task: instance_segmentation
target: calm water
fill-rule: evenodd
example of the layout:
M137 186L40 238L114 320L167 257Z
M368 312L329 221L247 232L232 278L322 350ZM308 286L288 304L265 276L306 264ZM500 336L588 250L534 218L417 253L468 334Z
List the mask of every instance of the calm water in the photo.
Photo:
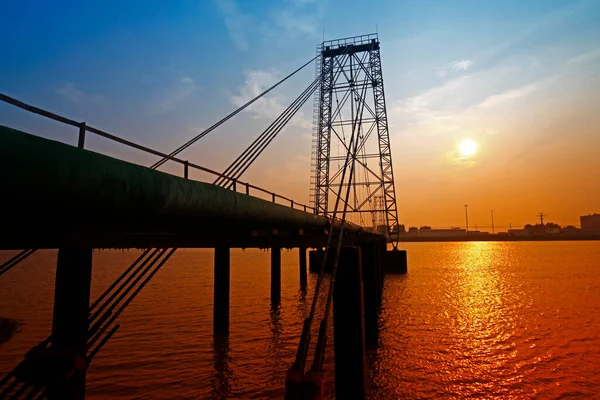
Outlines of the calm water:
M369 356L371 398L594 398L600 390L600 259L600 242L540 242L536 243L414 243L402 245L409 251L409 275L387 276L380 325L380 348ZM284 375L294 356L302 321L307 316L315 280L310 276L308 294L298 292L298 251L283 252L282 267L282 303L279 309L271 311L269 296L269 253L252 250L232 252L231 331L229 342L212 342L212 250L179 250L120 318L121 328L94 360L88 373L88 399L282 398ZM0 375L4 374L21 360L24 353L50 332L56 252L44 250L0 278L0 316L19 319L22 330L0 348ZM139 253L131 252L94 252L93 298L97 297ZM329 396L333 395L331 347L326 362ZM13 253L0 253L1 261Z

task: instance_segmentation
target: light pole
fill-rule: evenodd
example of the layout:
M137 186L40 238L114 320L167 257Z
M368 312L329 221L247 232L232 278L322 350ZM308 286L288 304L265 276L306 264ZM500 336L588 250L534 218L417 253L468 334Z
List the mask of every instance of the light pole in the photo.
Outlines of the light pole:
M466 228L466 232L467 234L469 230L468 229L468 205L465 204L464 206L465 208L465 212Z
M492 226L492 234L496 233L494 231L494 212L495 211L491 210L491 214Z

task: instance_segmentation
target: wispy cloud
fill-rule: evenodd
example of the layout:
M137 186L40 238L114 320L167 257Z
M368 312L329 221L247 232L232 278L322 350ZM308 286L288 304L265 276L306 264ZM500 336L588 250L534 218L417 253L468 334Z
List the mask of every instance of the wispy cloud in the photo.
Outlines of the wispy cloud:
M292 39L303 36L315 36L319 30L319 25L318 10L312 5L308 5L312 2L305 1L294 5L290 7L275 11L272 15L273 21L273 29L280 34L283 34L286 39Z
M258 95L278 81L279 81L279 73L273 69L268 70L253 70L245 72L245 82L243 86L239 88L239 94L231 96L230 101L234 106L239 107ZM278 95L273 95L269 96L263 96L245 110L251 113L253 118L260 119L274 120L284 111L287 106L285 97ZM304 116L300 110L288 124L310 128L311 124Z
M189 98L192 94L196 92L199 88L193 79L187 76L185 76L178 79L175 83L172 88L168 90L162 99L155 104L154 111L160 113L169 111L175 108L179 104L180 104Z
M231 39L237 48L241 50L249 50L249 44L247 36L247 30L251 25L251 18L247 15L240 11L238 4L235 0L218 0L217 2L224 20Z
M94 103L102 102L104 99L102 95L98 94L89 94L75 87L74 83L66 83L55 91L56 93L66 100L75 104Z
M484 101L480 103L477 107L484 108L489 108L497 106L501 104L515 100L528 95L534 92L539 89L541 83L535 83L527 85L521 87L505 91L505 92L487 97Z
M318 37L323 13L323 2L312 0L289 0L279 3L270 9L261 11L260 16L253 17L249 12L242 12L240 5L245 3L234 0L217 0L218 5L231 39L239 50L249 50L251 42L250 37L258 37L271 42L275 41L279 42L293 40L304 36Z
M461 72L467 71L473 64L473 60L462 59L460 60L452 61L446 66L442 68L438 69L438 76L445 76L452 72Z
M575 64L581 64L590 62L595 60L600 59L600 49L594 49L594 50L581 54L578 55L568 60L567 63L572 65Z

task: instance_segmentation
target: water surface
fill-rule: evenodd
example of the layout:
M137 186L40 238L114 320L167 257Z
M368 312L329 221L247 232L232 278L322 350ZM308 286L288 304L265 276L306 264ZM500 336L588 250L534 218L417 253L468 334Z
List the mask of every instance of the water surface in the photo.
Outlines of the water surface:
M386 276L380 322L380 349L369 354L370 398L590 398L600 391L599 363L600 357L600 242L465 242L461 243L408 243L401 245L409 251L409 273L405 276ZM302 322L308 313L316 277L310 275L308 293L299 291L297 251L282 251L282 300L280 308L271 309L269 295L270 254L256 250L232 250L231 291L231 331L228 341L212 339L212 250L179 250L119 318L121 328L94 360L88 372L88 399L282 398L284 374L294 357ZM20 361L25 351L50 333L56 251L40 251L0 278L0 316L19 320L19 331L9 341L0 345L0 374L4 374ZM96 298L140 253L136 252L105 251L94 253L92 299ZM330 346L325 362L328 397L333 396L333 354ZM0 261L9 258L12 252L1 252Z

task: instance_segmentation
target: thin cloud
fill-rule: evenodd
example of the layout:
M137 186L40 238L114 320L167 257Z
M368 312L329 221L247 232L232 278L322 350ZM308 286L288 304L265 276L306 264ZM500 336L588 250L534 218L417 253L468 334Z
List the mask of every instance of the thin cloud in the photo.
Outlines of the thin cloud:
M454 61L449 64L449 68L458 71L460 70L465 71L469 69L473 63L473 61L463 59L458 61Z
M539 89L540 85L535 83L527 85L514 89L509 90L502 93L490 96L483 101L476 107L483 108L489 108L497 106L501 104L509 102L520 98L528 95L534 92Z
M572 58L567 61L567 64L573 65L574 64L581 64L590 62L596 60L600 58L600 49L594 49L594 50L581 54L578 55Z
M279 73L273 69L268 70L251 70L245 72L245 82L243 86L239 88L239 94L230 97L230 101L234 106L239 107L258 95L268 88L276 83L279 79ZM283 96L273 95L268 96L263 96L245 110L252 114L252 118L259 119L273 120L279 116L287 107L286 100ZM301 110L290 120L289 124L304 127L311 128L311 123L306 119Z
M177 80L175 84L155 106L155 112L161 113L170 111L186 100L196 92L199 88L192 78L185 76Z
M250 17L241 12L236 1L234 0L218 0L217 2L222 15L230 37L237 48L244 51L249 49L249 44L247 36L247 30L252 25Z
M464 72L468 70L473 64L472 60L461 59L451 62L446 66L438 70L438 75L442 77L447 75L452 72Z
M217 0L218 7L223 18L230 37L236 47L244 52L250 48L250 37L258 36L262 39L271 43L275 41L279 43L307 36L313 38L319 37L319 33L323 14L323 3L313 0L288 0L268 10L261 11L260 17L253 18L250 14L241 11L240 6L241 2L234 0Z
M93 103L98 103L104 100L103 96L98 94L89 94L75 87L74 83L66 83L55 91L64 99L68 101L76 104Z

